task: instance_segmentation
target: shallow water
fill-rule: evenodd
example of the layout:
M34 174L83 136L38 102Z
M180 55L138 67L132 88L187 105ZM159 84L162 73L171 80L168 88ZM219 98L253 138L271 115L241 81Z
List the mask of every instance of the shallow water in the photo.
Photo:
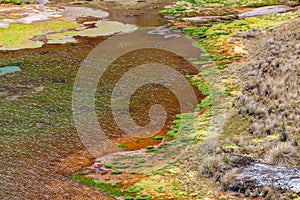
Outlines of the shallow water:
M3 66L5 67L1 67L0 70L0 76L3 75L10 73L17 72L17 71L21 71L21 68L17 66Z
M48 3L50 1L48 0L37 0L38 3L43 5Z

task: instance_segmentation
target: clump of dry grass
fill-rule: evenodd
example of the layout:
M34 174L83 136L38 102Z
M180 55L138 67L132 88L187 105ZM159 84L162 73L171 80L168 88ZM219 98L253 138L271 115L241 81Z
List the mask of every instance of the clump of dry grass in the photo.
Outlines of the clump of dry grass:
M229 189L235 186L233 185L236 185L236 181L235 183L237 175L236 171L231 170L229 171L228 171L222 176L221 181L221 185L224 190L225 190Z
M202 164L200 168L200 172L204 175L206 175L210 177L216 177L222 166L223 162L222 163L222 158L218 155L214 155L210 156L207 156L204 160L203 158Z
M297 151L297 147L293 146L291 143L287 142L281 142L276 145L276 146L272 148L266 153L265 160L267 163L275 165L295 165L299 159L299 156Z

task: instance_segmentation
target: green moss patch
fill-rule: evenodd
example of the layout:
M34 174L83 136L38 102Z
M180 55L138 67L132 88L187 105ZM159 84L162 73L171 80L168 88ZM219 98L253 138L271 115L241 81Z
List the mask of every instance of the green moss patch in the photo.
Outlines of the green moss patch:
M112 196L122 196L126 194L125 192L121 190L121 186L120 184L116 184L102 183L92 178L86 177L82 175L73 175L71 178L76 181L83 185L84 185L88 186L93 187L102 191Z
M35 48L43 46L43 42L37 41L32 41L33 37L39 35L43 35L45 30L50 31L58 32L62 31L66 29L72 29L78 27L78 24L69 19L63 18L57 18L59 19L49 21L39 22L28 24L11 24L9 28L0 28L0 43L2 46L0 50L13 50L25 48Z
M276 0L196 0L195 5L199 6L200 7L211 7L215 8L219 7L238 6L258 7L263 6L267 6L280 4L280 1Z
M92 28L88 29L78 24L72 20L67 18L57 18L52 20L40 22L36 22L29 24L11 24L9 28L0 28L0 50L15 50L27 48L37 48L42 46L46 41L50 44L57 44L76 43L74 36L87 36L89 37L106 36L121 32L128 32L136 30L136 26L113 21L100 21L96 23L96 28ZM44 33L46 32L52 32L50 33Z
M78 174L71 176L71 180L72 179L76 181L83 185L89 186L100 190L110 195L111 196L117 197L124 196L128 198L130 197L134 198L133 197L137 196L138 193L143 190L143 188L139 186L135 186L127 189L126 190L122 190L122 185L118 183L103 183L95 179Z

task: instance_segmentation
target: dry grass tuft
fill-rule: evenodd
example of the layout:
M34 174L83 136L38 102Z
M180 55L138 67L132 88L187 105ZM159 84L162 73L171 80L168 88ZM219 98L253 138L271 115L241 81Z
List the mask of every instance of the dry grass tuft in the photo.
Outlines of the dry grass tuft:
M265 160L267 163L275 165L296 165L299 159L299 156L297 151L297 147L293 146L291 143L287 142L281 142L276 145L276 146L272 148L266 153Z
M209 156L204 159L203 162L202 167L201 165L200 171L202 174L207 175L210 177L215 177L218 172L219 172L221 167L223 163L222 164L222 159L221 157L217 155L212 155L214 156Z
M228 171L222 176L221 181L221 185L224 190L225 190L229 189L235 185L236 185L235 180L237 176L237 173L235 171L231 170L232 171Z

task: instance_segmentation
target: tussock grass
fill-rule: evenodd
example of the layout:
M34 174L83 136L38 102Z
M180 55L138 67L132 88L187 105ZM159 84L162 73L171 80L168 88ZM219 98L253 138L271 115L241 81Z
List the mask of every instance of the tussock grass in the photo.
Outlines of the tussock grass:
M266 154L265 158L266 162L267 162L274 165L295 165L299 160L299 156L297 150L297 148L290 143L286 142L280 142L274 147L269 150Z

